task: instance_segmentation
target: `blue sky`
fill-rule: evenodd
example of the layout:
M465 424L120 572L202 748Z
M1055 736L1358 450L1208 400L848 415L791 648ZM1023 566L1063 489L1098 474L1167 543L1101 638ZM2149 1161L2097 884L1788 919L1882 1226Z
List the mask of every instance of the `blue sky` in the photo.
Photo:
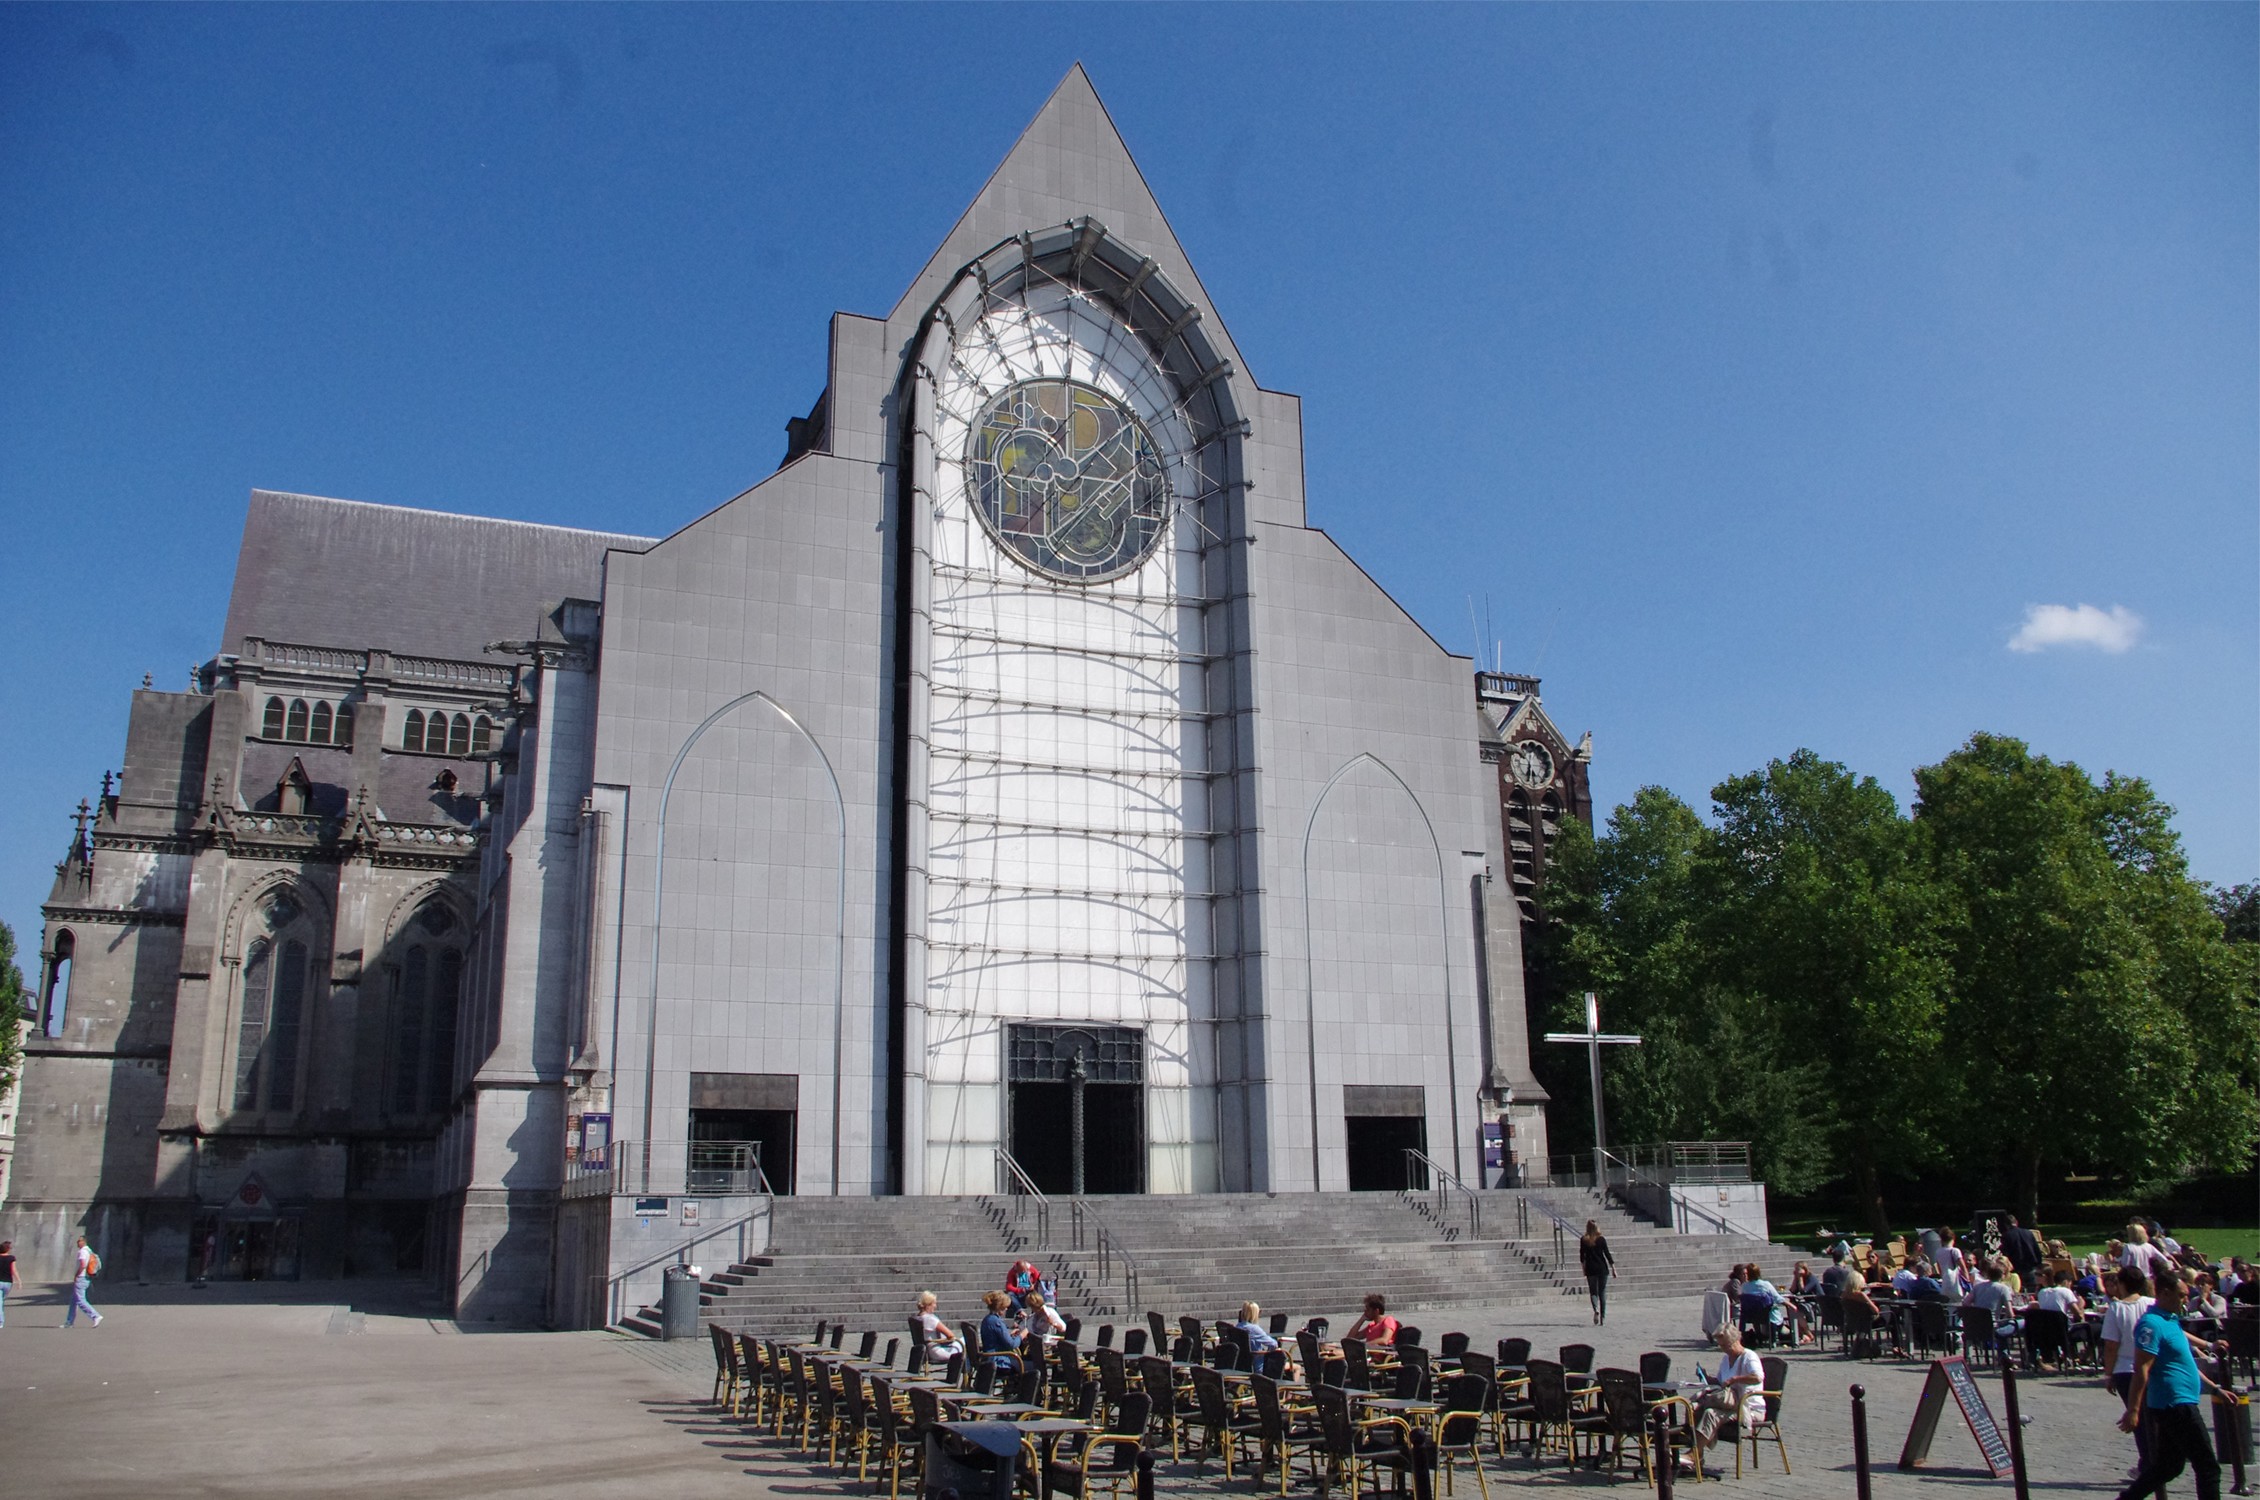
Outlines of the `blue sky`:
M886 310L1071 62L1084 60L1259 381L1305 397L1310 514L1448 646L1474 650L1468 600L1572 736L1591 728L1602 805L1658 782L1701 804L1716 781L1806 745L1895 787L1979 729L2022 735L2050 755L2145 775L2174 806L2199 875L2223 883L2260 877L2260 510L2255 8L2223 5L1412 8L0 7L0 607L16 662L0 679L9 795L0 804L0 916L30 938L75 802L121 761L128 692L147 671L169 689L215 650L247 491L264 487L628 531L665 532L762 477L822 384L826 314Z

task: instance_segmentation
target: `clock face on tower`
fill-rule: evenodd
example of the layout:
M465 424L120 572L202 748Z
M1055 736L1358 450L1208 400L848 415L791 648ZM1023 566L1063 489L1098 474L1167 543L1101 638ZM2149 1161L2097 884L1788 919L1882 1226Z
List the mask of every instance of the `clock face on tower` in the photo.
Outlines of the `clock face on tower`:
M1065 582L1090 583L1120 577L1144 562L1160 542L1168 519L1169 491L1159 453L1143 422L1123 403L1095 387L1065 379L1037 379L1013 384L990 401L972 428L966 456L975 511L996 543L1036 573Z
M1509 768L1517 784L1528 790L1541 790L1552 782L1554 775L1554 766L1550 756L1541 744L1526 741L1516 746L1509 756Z

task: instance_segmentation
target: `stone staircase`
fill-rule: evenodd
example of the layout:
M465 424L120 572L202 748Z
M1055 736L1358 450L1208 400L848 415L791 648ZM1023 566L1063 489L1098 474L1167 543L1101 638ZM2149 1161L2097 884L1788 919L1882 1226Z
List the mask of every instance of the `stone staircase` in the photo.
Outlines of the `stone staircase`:
M1343 1327L1366 1290L1385 1292L1394 1313L1460 1305L1528 1303L1584 1294L1573 1240L1558 1262L1549 1210L1581 1229L1586 1218L1598 1219L1619 1264L1614 1297L1693 1296L1718 1285L1731 1262L1755 1260L1783 1283L1797 1251L1747 1238L1681 1235L1600 1204L1583 1191L1559 1189L1532 1196L1528 1215L1518 1211L1516 1189L1483 1193L1481 1232L1470 1233L1463 1202L1438 1211L1426 1194L1310 1193L1127 1196L1087 1198L1079 1248L1072 1204L1054 1199L1044 1235L1028 1199L990 1197L778 1198L769 1250L704 1280L704 1318L734 1330L770 1334L806 1332L821 1318L881 1329L883 1339L902 1328L919 1290L933 1290L950 1322L978 1319L981 1293L999 1286L1011 1261L1024 1255L1058 1280L1062 1311L1090 1322L1142 1323L1146 1309L1210 1320L1233 1315L1244 1298L1301 1319L1324 1314ZM622 1326L656 1334L658 1315L648 1308ZM1116 1247L1102 1278L1097 1246L1101 1227Z

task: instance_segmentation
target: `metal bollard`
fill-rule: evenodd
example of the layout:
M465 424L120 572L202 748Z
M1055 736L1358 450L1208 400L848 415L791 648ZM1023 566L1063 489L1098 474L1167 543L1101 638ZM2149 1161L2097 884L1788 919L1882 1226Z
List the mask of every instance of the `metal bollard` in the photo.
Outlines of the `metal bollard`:
M1872 1491L1866 1411L1866 1393L1863 1385L1853 1384L1850 1388L1852 1429L1857 1500L1872 1500Z
M2001 1362L2005 1412L2007 1422L2015 1500L2030 1500L2020 1412L2017 1375L2008 1357L2004 1352Z
M1671 1500L1674 1492L1676 1460L1670 1440L1670 1425L1666 1411L1659 1405L1651 1416L1656 1489L1658 1500Z
M1412 1460L1415 1500L1433 1500L1433 1473L1435 1458L1433 1440L1426 1428L1415 1427L1411 1440Z
M1137 1500L1154 1500L1154 1478L1155 1454L1149 1449L1141 1448L1136 1459L1136 1490Z

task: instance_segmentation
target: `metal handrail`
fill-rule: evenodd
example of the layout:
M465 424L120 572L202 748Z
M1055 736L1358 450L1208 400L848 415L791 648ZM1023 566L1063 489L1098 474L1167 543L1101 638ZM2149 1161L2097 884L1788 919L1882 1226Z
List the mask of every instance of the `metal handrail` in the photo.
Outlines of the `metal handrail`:
M1085 1248L1085 1228L1089 1227L1098 1259L1097 1272L1101 1287L1113 1280L1118 1262L1124 1289L1123 1315L1131 1315L1139 1304L1139 1271L1134 1259L1085 1199L1077 1198L1070 1201L1072 1248L1079 1251Z
M1414 1180L1415 1174L1411 1169L1416 1165L1426 1171L1436 1200L1435 1216L1440 1224L1450 1212L1451 1194L1455 1191L1464 1197L1469 1217L1469 1235L1471 1240L1481 1236L1480 1198L1458 1176L1417 1148L1402 1148L1407 1164L1407 1181Z
M1013 1202L1013 1216L1016 1222L1022 1217L1029 1202L1034 1204L1037 1222L1035 1245L1049 1248L1050 1200L1036 1185L1028 1173L1006 1149L998 1147L993 1149L993 1158L997 1169L998 1195Z
M1524 1193L1522 1201L1528 1205L1534 1205L1550 1221L1556 1270L1566 1265L1568 1243L1582 1234L1571 1221L1562 1216L1548 1200Z
M651 1149L643 1143L624 1139L612 1141L600 1156L585 1156L568 1168L561 1195L570 1199L609 1195L660 1195L690 1197L755 1195L774 1198L779 1195L761 1165L754 1142L686 1142L679 1177L670 1162L655 1166ZM718 1149L729 1151L730 1166L722 1168L693 1166L693 1160L703 1147L710 1156Z

